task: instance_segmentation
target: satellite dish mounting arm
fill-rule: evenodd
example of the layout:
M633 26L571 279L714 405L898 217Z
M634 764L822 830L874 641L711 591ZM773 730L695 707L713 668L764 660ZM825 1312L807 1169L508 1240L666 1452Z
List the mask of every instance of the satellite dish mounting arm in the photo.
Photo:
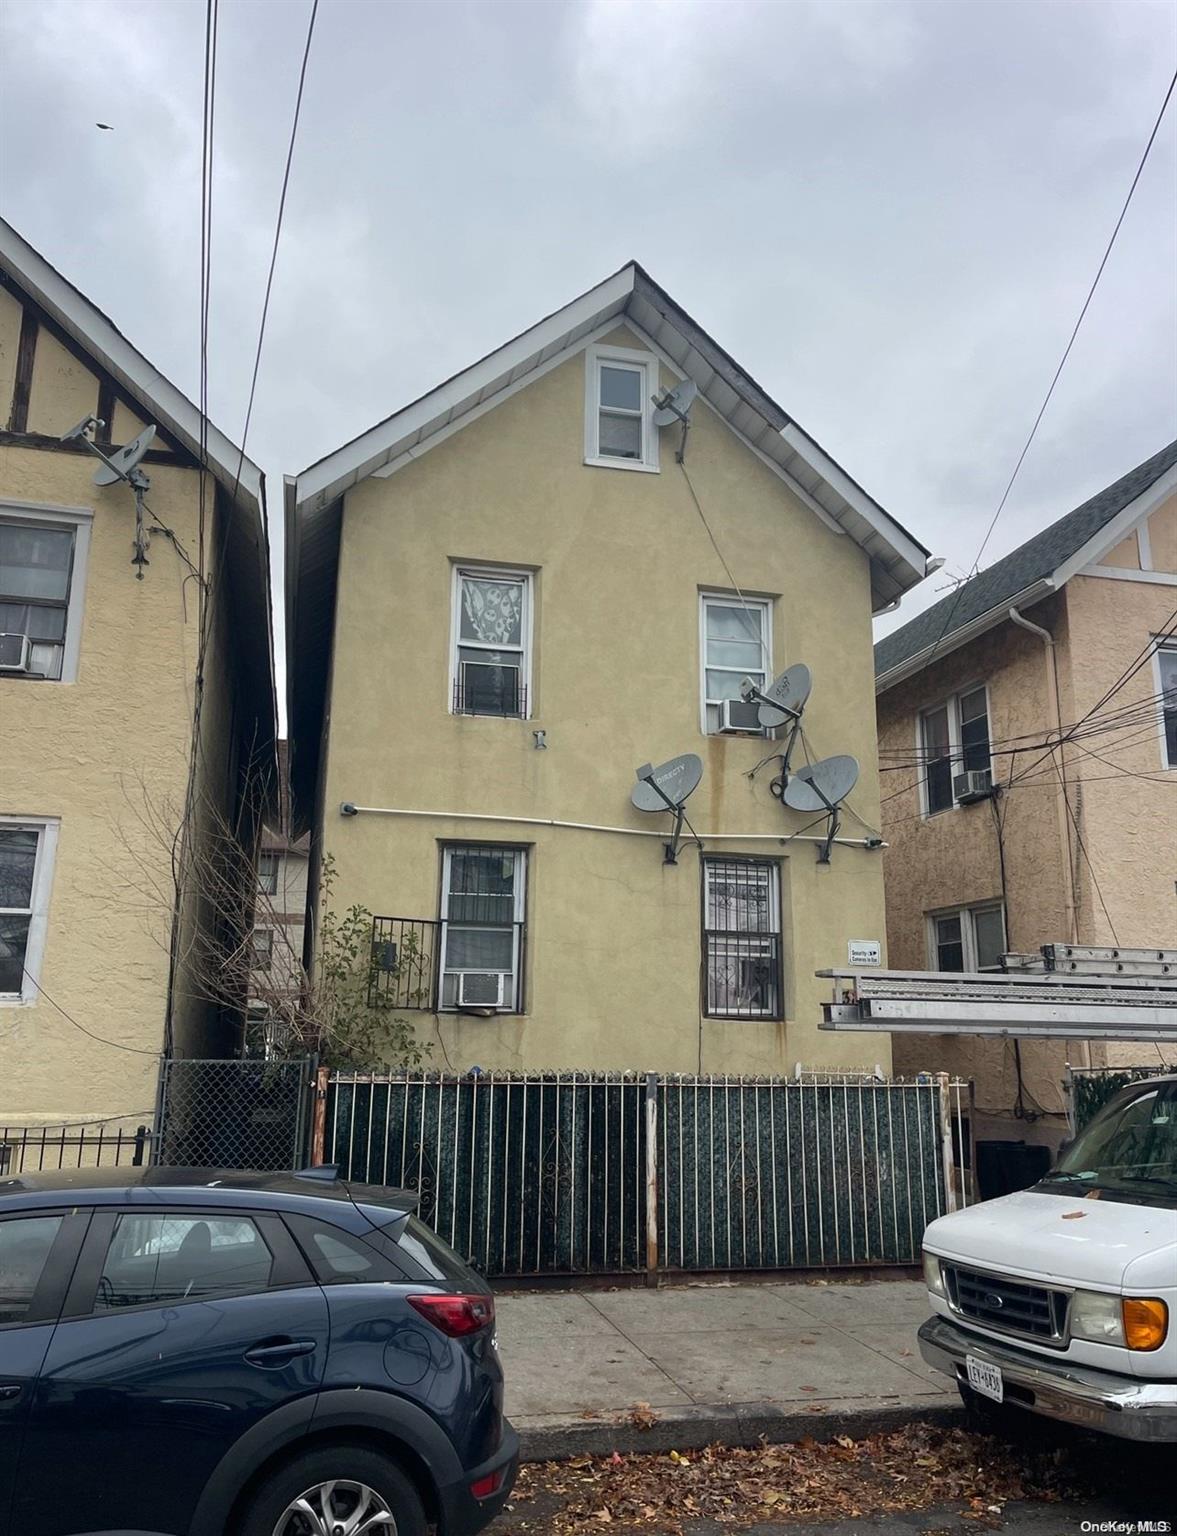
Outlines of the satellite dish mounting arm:
M685 815L684 805L676 802L666 795L655 779L653 764L647 763L637 770L636 776L639 781L647 784L675 817L675 823L671 841L664 845L664 863L672 865L677 864L677 855L681 845L682 831Z
M823 803L828 812L827 833L825 841L817 854L817 862L821 864L831 863L832 848L840 827L840 803L829 799L820 785L811 778L809 783L814 792Z
M138 466L138 457L142 457L142 449L132 463L121 463L106 454L88 434L92 429L95 433L107 424L96 416L90 414L60 438L61 442L79 441L104 464L113 480L122 480L130 486L134 492L136 509L136 524L133 545L132 563L136 568L137 580L143 580L143 567L149 564L148 553L150 541L145 518L145 495L150 486L150 479ZM153 426L138 439L146 445L155 430Z

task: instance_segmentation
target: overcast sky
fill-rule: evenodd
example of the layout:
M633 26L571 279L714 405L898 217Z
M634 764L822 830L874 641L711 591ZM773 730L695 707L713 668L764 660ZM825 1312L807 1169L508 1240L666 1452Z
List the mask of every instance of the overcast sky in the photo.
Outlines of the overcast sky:
M912 3L908 0L566 0L430 4L321 0L248 452L266 471L278 552L282 480L635 258L887 508L954 568L968 570L1070 332L1177 61L1177 6L1167 0ZM5 215L192 398L198 393L200 165L204 6L199 0L4 0L0 10L0 187ZM1177 436L1177 100L1173 101L1076 348L984 562L995 558ZM217 425L239 442L310 0L221 0L217 82L210 404ZM907 598L893 625L940 596L941 575Z

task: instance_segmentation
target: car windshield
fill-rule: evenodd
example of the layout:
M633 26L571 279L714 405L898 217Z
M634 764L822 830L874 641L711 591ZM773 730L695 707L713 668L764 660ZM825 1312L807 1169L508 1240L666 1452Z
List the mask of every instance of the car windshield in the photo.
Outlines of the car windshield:
M1177 1082L1169 1081L1108 1106L1063 1151L1047 1180L1125 1195L1158 1197L1177 1206Z

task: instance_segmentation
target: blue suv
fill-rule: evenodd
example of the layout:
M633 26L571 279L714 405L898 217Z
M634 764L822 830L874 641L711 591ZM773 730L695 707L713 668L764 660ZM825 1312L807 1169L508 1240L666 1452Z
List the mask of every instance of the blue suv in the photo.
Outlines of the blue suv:
M0 1531L29 1536L421 1536L433 1524L442 1536L470 1536L495 1516L510 1492L518 1460L518 1440L502 1412L503 1380L494 1331L494 1300L485 1282L412 1213L415 1196L341 1181L332 1169L283 1174L135 1168L21 1175L0 1180Z

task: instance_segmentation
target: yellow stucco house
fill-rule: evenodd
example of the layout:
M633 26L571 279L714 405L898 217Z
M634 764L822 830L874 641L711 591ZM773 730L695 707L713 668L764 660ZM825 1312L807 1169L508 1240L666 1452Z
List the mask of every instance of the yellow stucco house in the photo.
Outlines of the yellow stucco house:
M6 224L0 221L0 1127L112 1119L151 1120L161 1053L220 1055L238 1044L241 1016L203 974L210 943L234 946L241 935L211 932L215 918L197 899L191 872L198 850L232 826L251 870L258 796L248 786L271 769L275 737L263 478L259 470L162 377L101 312ZM84 438L110 458L150 426L157 430L136 471L149 482L138 519L134 486L112 474L99 486L105 467Z
M389 1001L414 1019L438 1066L778 1073L811 1066L890 1064L886 1042L819 1034L819 967L846 963L850 941L883 942L884 924L870 617L924 577L927 554L642 268L633 264L286 483L290 762L296 824L313 828L312 911L324 855L334 862L333 906L370 908ZM785 807L773 792L787 731L766 734L740 692L745 676L762 689L797 662L813 674L795 759L852 753L862 765L828 863L819 861L828 818ZM675 817L631 804L637 768L693 754L702 770L673 863L666 855ZM685 383L698 389L687 420L654 404Z
M1033 954L1044 944L1134 948L1173 952L1177 939L1177 448L1173 442L880 642L876 651L889 951L894 968L961 972L995 967L1004 951ZM895 1039L895 1064L933 1066L976 1079L976 1131L983 1138L1057 1142L1063 1133L1064 1069L1105 1061L1157 1064L1161 1046L986 1038L964 1035Z

